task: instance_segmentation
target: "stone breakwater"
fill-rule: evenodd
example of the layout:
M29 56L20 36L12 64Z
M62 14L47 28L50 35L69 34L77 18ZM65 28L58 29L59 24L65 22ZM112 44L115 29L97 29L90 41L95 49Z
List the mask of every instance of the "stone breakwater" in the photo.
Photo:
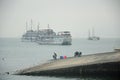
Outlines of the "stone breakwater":
M26 69L20 70L15 73L17 75L27 75L44 76L73 76L90 75L105 75L118 76L118 74L120 71L120 53L119 49L115 49L115 51L113 52L100 53L88 55L84 55L80 57L73 57L65 59L61 59L55 60L50 61L43 64L42 64L32 67Z

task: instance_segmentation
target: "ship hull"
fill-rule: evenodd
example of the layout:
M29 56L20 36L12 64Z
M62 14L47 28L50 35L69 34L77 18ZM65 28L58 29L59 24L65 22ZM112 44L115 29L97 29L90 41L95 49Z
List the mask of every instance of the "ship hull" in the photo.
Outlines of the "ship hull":
M41 45L71 45L71 39L70 38L66 39L62 38L64 39L60 38L61 39L56 38L58 39L54 38L56 39L52 38L54 39L42 40L37 40L36 42Z
M100 38L98 37L89 37L88 40L100 40Z

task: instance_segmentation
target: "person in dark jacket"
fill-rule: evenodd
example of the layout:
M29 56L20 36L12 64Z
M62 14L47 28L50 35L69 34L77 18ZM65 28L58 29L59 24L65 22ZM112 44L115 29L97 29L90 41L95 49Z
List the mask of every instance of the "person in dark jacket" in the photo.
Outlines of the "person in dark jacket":
M79 52L78 57L81 57L82 53L83 52Z
M54 51L53 59L56 60L57 59L57 55Z
M77 50L74 54L74 57L78 57L79 52Z

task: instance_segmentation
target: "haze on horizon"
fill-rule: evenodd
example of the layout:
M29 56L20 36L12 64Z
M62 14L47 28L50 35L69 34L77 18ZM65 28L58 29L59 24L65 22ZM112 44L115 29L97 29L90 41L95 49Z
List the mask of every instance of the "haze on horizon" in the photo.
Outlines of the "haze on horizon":
M26 26L26 20L29 25L30 25L30 21L32 18L33 22L33 30L36 30L38 22L40 23L40 29L48 28L47 27L48 23L52 29L56 32L62 31L66 31L67 30L71 32L72 36L72 37L77 38L85 37L86 39L88 36L88 30L93 28L94 26L96 36L103 37L116 38L120 38L120 0L0 0L0 37L21 37L24 32L25 34L25 28L26 30L25 24ZM30 29L30 28L31 27L27 28Z

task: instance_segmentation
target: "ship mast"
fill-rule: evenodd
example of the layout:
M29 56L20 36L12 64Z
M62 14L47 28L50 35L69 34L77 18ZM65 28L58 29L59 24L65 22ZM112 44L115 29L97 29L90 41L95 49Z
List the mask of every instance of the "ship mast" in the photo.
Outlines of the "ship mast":
M32 30L33 22L31 18L31 32Z
M90 32L90 28L88 31L88 37L89 39L91 35Z
M92 37L94 37L95 36L94 29L93 27L92 29Z
M37 30L37 36L39 36L39 23L38 21Z
M31 43L32 41L32 30L33 22L31 18L31 20Z
M50 28L48 23L48 30Z
M39 21L37 25L36 36L36 40L38 40L39 36Z
M27 33L28 24L26 20L26 31L25 32Z
M37 30L38 32L39 30L39 25L40 25L38 21Z

